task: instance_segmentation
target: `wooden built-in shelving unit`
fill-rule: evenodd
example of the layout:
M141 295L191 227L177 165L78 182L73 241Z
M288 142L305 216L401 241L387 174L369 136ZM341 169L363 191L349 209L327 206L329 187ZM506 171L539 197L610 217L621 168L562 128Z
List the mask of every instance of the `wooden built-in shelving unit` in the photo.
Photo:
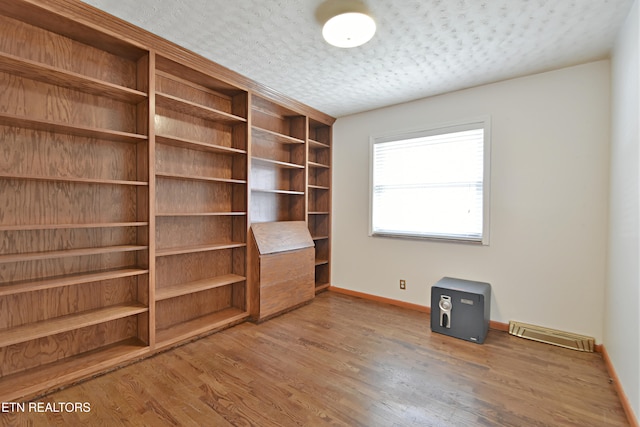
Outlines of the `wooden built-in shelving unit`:
M331 234L331 162L332 158L331 141L331 126L325 123L309 119L309 138L308 143L309 147L308 164L308 226L315 244L316 251L315 272L315 280L316 292L328 289L330 282Z
M91 32L76 34L74 38L49 30L48 25L73 24L65 19L40 19L15 5L5 4L3 8L11 8L18 19L0 15L0 104L4 106L0 118L0 232L3 241L0 258L0 397L5 400L48 389L70 379L89 375L141 354L149 348L150 293L149 268L150 197L149 192L149 51L102 34L96 39ZM29 18L38 20L31 26Z
M241 316L248 316L246 294L247 178L247 129L248 93L243 90L171 60L156 56L155 131L160 138L156 139L155 156L156 197L156 285L155 289L157 346L162 347L209 330L227 319L235 321Z
M306 166L306 116L253 94L251 105L251 191L251 219L252 223L279 221L296 221L305 220L306 202L305 174Z
M0 4L0 237L0 402L31 397L180 343L247 320L251 312L249 233L252 222L297 221L308 225L315 245L315 291L328 287L330 251L331 117L277 94L248 79L76 0L10 0Z

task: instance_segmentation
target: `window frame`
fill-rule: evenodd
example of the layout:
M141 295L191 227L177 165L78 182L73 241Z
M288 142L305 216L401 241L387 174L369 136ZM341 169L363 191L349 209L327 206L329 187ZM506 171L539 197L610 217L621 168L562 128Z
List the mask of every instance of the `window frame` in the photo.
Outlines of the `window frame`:
M369 215L368 236L373 237L379 237L451 242L488 246L490 233L491 175L491 116L485 115L478 117L444 123L422 126L418 128L398 130L386 133L370 135L369 150ZM483 128L483 197L482 236L478 239L449 235L401 234L397 233L373 232L374 172L374 148L376 144L464 131L464 130Z

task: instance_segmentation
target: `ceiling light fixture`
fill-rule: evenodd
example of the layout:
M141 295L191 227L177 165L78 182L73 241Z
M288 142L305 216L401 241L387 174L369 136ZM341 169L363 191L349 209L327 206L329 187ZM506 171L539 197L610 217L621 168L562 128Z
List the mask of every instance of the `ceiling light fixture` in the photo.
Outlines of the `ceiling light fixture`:
M359 46L368 42L374 35L376 31L376 25L367 8L361 1L355 0L328 0L318 8L317 13L318 20L323 24L323 28L322 33L325 40L331 45L342 48L350 48Z

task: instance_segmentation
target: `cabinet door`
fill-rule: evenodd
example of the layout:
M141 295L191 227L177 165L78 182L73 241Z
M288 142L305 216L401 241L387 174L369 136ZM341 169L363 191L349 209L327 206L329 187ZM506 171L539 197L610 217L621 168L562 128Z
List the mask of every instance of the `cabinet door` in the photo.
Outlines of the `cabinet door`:
M314 298L314 251L312 247L288 252L264 255L260 256L260 319L273 315L301 304Z

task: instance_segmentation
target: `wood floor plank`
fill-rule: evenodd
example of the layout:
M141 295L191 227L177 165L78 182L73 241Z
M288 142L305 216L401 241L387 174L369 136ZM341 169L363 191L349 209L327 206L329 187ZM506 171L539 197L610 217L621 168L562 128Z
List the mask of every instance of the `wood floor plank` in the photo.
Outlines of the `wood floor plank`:
M123 368L38 399L37 402L90 402L90 413L0 413L0 425L197 426L454 426L628 426L622 407L611 384L601 354L578 352L518 338L499 331L490 331L484 345L472 343L431 332L427 314L325 291L310 304L260 324L244 323Z

